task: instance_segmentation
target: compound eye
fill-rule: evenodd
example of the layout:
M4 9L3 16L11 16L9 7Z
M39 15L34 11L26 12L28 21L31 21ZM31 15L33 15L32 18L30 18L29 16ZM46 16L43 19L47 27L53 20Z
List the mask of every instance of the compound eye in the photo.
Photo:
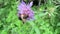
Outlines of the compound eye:
M17 18L20 20L22 20L22 18L20 17Z

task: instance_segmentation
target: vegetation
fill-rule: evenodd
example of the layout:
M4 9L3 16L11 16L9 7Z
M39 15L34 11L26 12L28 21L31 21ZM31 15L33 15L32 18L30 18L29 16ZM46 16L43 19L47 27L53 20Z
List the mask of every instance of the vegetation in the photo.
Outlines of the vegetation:
M0 34L60 34L60 0L47 0L47 3L46 4L42 4L39 6L33 6L32 9L34 11L35 15L34 16L35 20L31 21L33 20L29 21L27 21L27 22L23 24L21 20L19 20L17 15L18 11L18 9L17 8L20 2L20 0L0 0Z

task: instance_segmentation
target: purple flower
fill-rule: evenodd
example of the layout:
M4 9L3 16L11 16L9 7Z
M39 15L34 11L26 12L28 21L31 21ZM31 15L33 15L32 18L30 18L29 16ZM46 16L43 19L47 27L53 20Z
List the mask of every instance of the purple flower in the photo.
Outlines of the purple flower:
M32 9L31 8L32 4L33 6L33 2L31 2L27 4L26 3L22 1L18 6L18 17L22 17L19 15L24 14L28 15L27 19L29 20L34 18L34 13Z

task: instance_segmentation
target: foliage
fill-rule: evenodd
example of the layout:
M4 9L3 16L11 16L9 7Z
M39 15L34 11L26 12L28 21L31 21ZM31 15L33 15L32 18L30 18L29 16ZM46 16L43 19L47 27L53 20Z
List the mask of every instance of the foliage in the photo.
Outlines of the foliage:
M60 34L60 30L59 32L60 28L60 4L59 6L60 0L47 0L47 4L41 5L37 7L38 6L33 6L32 8L34 11L35 15L34 16L35 20L33 21L29 21L24 24L23 24L21 20L18 19L17 12L18 12L17 7L20 2L18 1L20 0L16 1L18 0L0 0L0 34ZM55 2L56 2L56 3L55 4Z

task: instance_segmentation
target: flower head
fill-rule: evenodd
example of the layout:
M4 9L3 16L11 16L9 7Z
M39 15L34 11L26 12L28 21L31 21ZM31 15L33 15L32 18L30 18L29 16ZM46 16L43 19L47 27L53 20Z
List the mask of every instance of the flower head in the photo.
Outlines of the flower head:
M27 4L26 3L22 1L18 6L18 17L21 17L21 15L24 15L24 18L27 14L28 17L25 19L31 20L29 19L33 19L34 15L34 13L32 9L31 8L32 4L33 6L33 2L31 2Z

